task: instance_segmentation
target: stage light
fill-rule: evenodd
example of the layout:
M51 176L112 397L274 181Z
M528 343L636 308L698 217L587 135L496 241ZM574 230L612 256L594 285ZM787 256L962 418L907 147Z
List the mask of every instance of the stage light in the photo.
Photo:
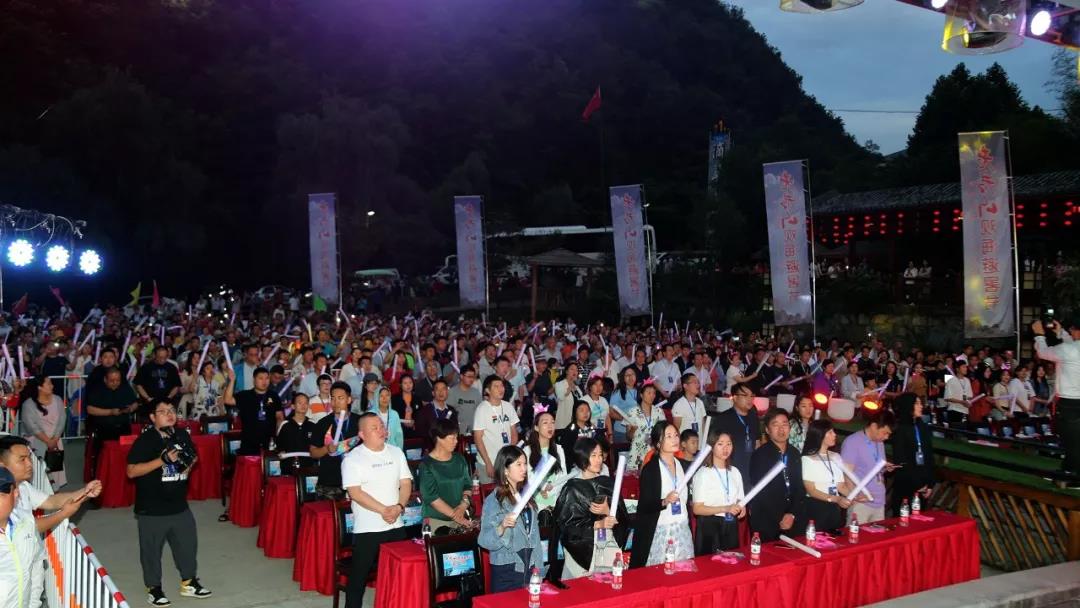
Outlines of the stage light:
M827 395L823 393L814 393L813 398L814 402L818 404L823 406L828 404L829 399Z
M936 10L940 10L944 8L948 4L948 0L931 0L931 4L932 8Z
M68 265L70 261L70 255L67 249L60 245L54 245L47 250L46 255L46 264L49 269L54 272L59 272L65 269Z
M1052 22L1052 15L1048 10L1040 9L1031 17L1029 28L1032 35L1039 36L1046 34L1050 27Z
M101 258L97 252L93 250L84 250L80 256L79 263L80 270L87 275L92 275L97 273L103 264Z
M877 410L880 408L880 404L872 400L866 400L862 402L862 407L867 410Z
M18 267L22 267L27 265L34 260L34 252L33 247L26 239L18 239L10 244L7 253L9 261L14 265Z

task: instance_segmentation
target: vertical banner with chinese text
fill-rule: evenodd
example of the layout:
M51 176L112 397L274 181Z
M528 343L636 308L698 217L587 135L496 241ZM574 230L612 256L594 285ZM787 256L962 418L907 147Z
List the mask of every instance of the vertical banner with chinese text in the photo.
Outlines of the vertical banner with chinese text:
M983 338L1012 336L1016 333L1011 189L1009 182L1007 134L1003 131L958 134L959 146L964 258L964 332L966 337Z
M764 179L775 325L780 326L814 323L807 231L806 191L804 185L804 161L787 161L763 164Z
M646 248L642 209L643 189L641 184L610 187L609 192L613 223L614 247L621 315L625 317L650 314L651 310L648 269L646 262Z
M312 282L312 292L328 302L339 303L340 274L336 227L336 193L317 193L309 195L309 239Z
M454 212L456 228L458 272L460 304L463 308L485 308L487 304L487 286L483 228L482 224L483 198L479 196L455 196L454 201Z

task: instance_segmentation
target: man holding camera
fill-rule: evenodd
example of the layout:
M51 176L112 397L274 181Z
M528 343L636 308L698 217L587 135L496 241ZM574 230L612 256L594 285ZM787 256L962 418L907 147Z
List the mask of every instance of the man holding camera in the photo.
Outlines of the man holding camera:
M1072 474L1074 478L1068 482L1069 487L1080 487L1080 324L1074 322L1067 325L1068 333L1062 332L1063 326L1056 321L1051 320L1046 328L1041 320L1036 320L1032 325L1036 353L1040 359L1054 363L1056 374L1055 388L1057 396L1057 430L1062 439L1061 443L1065 450L1064 470ZM1046 336L1047 329L1055 334L1062 342L1054 346L1048 346Z
M174 406L168 400L160 399L153 402L150 411L150 420L153 426L142 433L133 444L128 457L127 476L134 480L136 491L134 511L137 519L141 567L150 605L167 606L171 604L161 589L161 555L167 541L181 577L180 596L203 599L211 596L211 592L202 586L196 576L197 533L195 520L187 504L188 475L197 458L194 445L186 430L174 428L177 416Z

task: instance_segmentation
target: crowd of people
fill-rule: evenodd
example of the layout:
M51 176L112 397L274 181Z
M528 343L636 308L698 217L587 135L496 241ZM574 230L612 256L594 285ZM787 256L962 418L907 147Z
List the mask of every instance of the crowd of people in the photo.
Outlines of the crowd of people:
M212 302L196 307L96 306L84 317L20 317L5 331L0 373L13 394L8 412L18 412L21 435L0 444L0 491L19 494L11 516L16 525L34 506L58 522L102 490L93 480L80 491L44 499L27 491L25 467L14 461L33 452L47 462L54 484L63 484L63 437L73 435L83 414L92 458L106 441L129 433L133 421L147 425L131 449L126 474L135 480L141 563L151 605L169 605L161 586L161 549L170 543L182 578L181 595L207 597L195 571L195 522L184 498L195 451L177 420L228 417L240 423L240 455L276 451L318 466L317 494L350 502L354 517L354 554L346 605L359 607L380 543L405 537L402 516L416 487L426 523L436 533L478 528L480 544L491 552L491 592L522 587L534 566L552 578L575 578L608 566L630 535L625 503L612 510L611 451L625 452L627 470L640 475L640 496L634 517L630 567L659 564L672 550L679 559L737 547L740 518L765 541L801 532L812 519L819 530L837 530L852 517L864 522L879 520L916 496L927 498L934 485L932 423L972 427L996 420L1053 415L1067 453L1065 469L1078 472L1080 327L1035 324L1037 358L1023 362L1011 351L966 344L959 353L930 352L898 342L810 343L689 323L581 324L569 319L509 323L478 318L445 319L420 309L399 317L348 310L298 311L290 305L231 311ZM825 414L832 398L848 399L860 408L862 428L842 441ZM517 494L545 454L556 462L525 510L514 515ZM892 446L889 462L862 495L848 498L852 485L885 458L885 445ZM403 454L408 441L422 442L425 454L415 480ZM746 506L740 499L780 461L784 469ZM791 395L791 411L774 406L759 411L754 399ZM471 510L471 494L493 483L479 518ZM551 527L560 539L542 554L539 529ZM692 480L684 478L699 449L708 452ZM64 406L74 394L82 397L83 413ZM886 504L885 477L892 477L891 504Z

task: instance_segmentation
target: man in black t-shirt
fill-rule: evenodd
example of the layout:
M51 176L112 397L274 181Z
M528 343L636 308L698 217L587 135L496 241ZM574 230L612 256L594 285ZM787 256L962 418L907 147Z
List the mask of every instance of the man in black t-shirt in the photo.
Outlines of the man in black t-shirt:
M139 368L134 383L139 394L147 408L155 401L162 400L175 404L181 384L178 370L175 365L168 360L170 350L164 346L159 346L155 349L153 359Z
M169 544L181 578L180 594L186 597L207 598L212 593L200 584L196 573L197 535L196 523L187 503L188 473L195 460L195 449L190 437L184 429L174 429L177 417L175 407L168 401L160 400L153 404L149 418L153 426L142 433L133 444L127 460L127 477L134 480L136 494L134 510L137 519L140 560L149 603L156 606L165 606L170 604L161 587L161 556L165 543Z
M276 446L280 455L291 454L302 452L308 455L315 426L307 417L309 402L307 395L299 394L294 398L292 415L281 424L277 432ZM308 466L314 463L309 457L301 457L300 462L301 466Z
M360 416L349 411L352 400L351 389L347 383L339 381L331 386L331 414L324 417L316 424L311 437L309 452L313 458L319 459L319 472L317 486L317 492L325 498L339 499L345 496L341 475L341 461L344 454L357 444Z
M732 439L733 449L731 457L732 464L738 469L742 477L744 488L750 488L750 459L753 452L761 443L761 432L759 420L753 401L754 393L748 384L738 383L732 389L733 407L712 417L710 432L714 428L728 434Z
M223 401L226 406L236 407L238 416L241 422L241 444L237 455L259 455L263 449L269 449L269 443L280 423L284 421L283 405L278 395L269 391L270 379L268 369L258 366L253 373L253 388L234 393L234 387L236 380L235 371L226 365L224 369L227 379Z
M94 442L91 448L92 458L96 469L96 460L106 440L113 440L129 433L131 428L131 416L138 408L138 400L134 390L123 379L121 371L113 366L104 375L104 383L96 386L88 392L86 400L87 408L87 425L94 433Z

